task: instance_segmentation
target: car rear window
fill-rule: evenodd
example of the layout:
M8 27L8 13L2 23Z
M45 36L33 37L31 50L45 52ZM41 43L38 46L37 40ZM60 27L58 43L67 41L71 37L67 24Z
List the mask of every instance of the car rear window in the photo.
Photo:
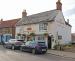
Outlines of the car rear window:
M16 39L10 39L9 42L17 41L16 40Z
M16 40L19 41L24 41L22 40Z
M38 45L43 46L45 46L45 42L38 42Z

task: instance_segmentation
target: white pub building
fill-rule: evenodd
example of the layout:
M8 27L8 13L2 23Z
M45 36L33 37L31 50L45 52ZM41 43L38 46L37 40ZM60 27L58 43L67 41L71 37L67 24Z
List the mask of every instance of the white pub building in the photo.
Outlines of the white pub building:
M24 38L25 42L27 39L26 35L29 35L31 33L35 33L35 41L38 40L45 40L48 47L48 48L53 49L54 45L59 44L57 43L61 44L65 44L71 42L71 25L69 24L69 20L67 21L66 22L62 12L62 2L61 4L60 0L58 0L56 3L56 9L44 12L43 12L36 14L27 16L27 13L25 9L22 13L22 17L21 20L18 21L16 25L16 37L17 35L20 36L26 36L21 38ZM48 34L48 36L46 37L44 37L44 34Z

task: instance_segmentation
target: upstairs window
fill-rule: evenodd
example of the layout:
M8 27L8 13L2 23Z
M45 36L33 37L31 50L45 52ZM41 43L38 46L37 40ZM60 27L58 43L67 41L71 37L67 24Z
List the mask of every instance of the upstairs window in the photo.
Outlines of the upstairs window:
M47 31L47 29L48 23L40 23L39 26L39 31Z

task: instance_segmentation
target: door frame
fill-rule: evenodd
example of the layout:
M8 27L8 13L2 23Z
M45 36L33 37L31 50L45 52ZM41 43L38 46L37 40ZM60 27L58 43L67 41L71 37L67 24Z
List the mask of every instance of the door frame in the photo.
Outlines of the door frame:
M52 37L48 35L48 49L51 49L52 47L52 40L51 42L52 38Z

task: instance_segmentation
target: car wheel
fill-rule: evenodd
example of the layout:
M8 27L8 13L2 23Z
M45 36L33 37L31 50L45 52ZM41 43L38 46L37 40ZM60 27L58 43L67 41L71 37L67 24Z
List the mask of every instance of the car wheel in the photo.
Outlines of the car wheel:
M35 49L32 49L32 53L35 54L36 53Z
M4 48L7 48L6 44L5 46L4 44Z
M20 47L20 51L23 51L22 48L23 47Z
M15 50L15 48L13 44L12 46L12 50Z
M6 48L6 45L3 45L4 48Z

